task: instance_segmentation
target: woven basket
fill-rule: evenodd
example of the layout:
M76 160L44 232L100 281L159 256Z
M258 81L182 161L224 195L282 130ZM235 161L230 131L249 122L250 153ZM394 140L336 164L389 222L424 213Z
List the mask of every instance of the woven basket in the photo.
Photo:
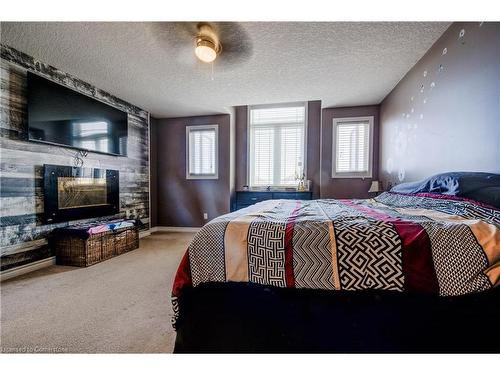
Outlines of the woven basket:
M135 227L121 230L115 232L111 231L90 235L86 240L75 236L58 234L52 238L52 246L55 251L57 264L84 267L89 266L108 259L139 247L139 242L138 229Z
M116 232L114 237L115 243L115 255L119 255L124 253L127 252L127 230L123 230L123 231Z

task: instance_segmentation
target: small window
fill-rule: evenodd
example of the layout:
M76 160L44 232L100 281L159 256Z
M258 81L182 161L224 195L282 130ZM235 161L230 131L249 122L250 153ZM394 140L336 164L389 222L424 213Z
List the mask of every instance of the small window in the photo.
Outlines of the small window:
M278 187L297 186L297 180L305 173L305 156L306 112L305 103L291 103L285 104L258 106L251 107L249 113L249 179L251 187L262 187L273 186Z
M333 121L333 144L332 177L337 178L372 178L373 148L373 117L357 117L355 118L335 118Z
M186 148L187 152L186 163L186 179L218 179L218 125L204 125L202 126L186 126Z

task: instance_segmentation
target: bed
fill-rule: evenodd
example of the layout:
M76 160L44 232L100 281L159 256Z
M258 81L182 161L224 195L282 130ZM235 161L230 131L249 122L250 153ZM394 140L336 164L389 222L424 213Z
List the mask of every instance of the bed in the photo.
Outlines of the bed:
M175 278L172 294L175 327L177 331L175 352L500 352L500 288L494 288L500 284L500 209L463 197L428 192L406 193L391 191L367 200L335 200L329 199L309 201L281 200L266 201L212 220L197 233L182 260Z

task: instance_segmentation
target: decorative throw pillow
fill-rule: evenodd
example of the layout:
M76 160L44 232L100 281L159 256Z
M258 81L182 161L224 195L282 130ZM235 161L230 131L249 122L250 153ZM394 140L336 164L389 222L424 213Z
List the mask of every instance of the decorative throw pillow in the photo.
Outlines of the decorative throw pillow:
M449 195L454 195L459 197L468 198L500 208L500 175L498 174L479 172L449 172L435 175L420 181L400 184L392 188L390 192L405 193L435 193Z

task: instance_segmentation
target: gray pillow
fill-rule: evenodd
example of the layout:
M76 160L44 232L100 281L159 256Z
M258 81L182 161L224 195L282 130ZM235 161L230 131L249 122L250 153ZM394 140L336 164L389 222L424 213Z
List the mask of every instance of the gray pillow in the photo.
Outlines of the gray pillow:
M500 208L500 175L498 174L479 172L449 172L432 176L426 179L416 182L399 184L391 189L391 192L402 193L435 193L456 196L475 200L495 207Z

